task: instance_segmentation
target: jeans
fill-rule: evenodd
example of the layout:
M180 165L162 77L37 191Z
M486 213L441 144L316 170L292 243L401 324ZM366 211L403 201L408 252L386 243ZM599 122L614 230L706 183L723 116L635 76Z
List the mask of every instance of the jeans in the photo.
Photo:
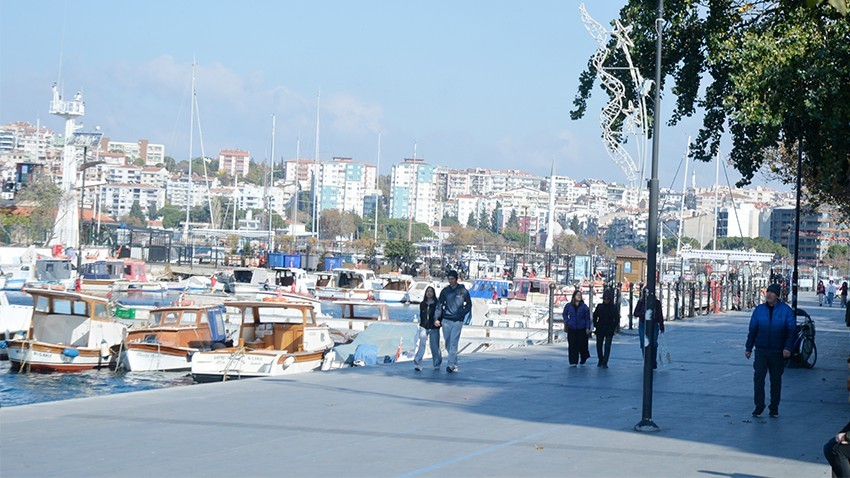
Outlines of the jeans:
M827 293L827 302L830 307L832 307L833 302L835 293Z
M581 358L581 362L583 365L590 356L588 345L588 338L586 329L568 329L567 331L569 364L574 365L579 363L579 355Z
M770 401L769 408L771 412L778 412L781 395L781 390L782 376L785 364L785 360L781 352L776 352L760 351L756 348L753 366L754 370L754 403L756 407L764 408L765 404L765 379L768 372L770 377Z
M824 455L831 467L834 476L842 478L850 478L850 444L841 444L837 443L834 437L824 446Z
M442 356L440 348L440 329L427 329L420 327L419 332L419 345L414 359L414 363L417 367L420 365L425 353L426 345L430 344L430 349L432 357L434 368L439 368L442 362Z
M599 363L603 365L607 365L609 359L613 336L610 335L606 336L601 336L597 335L596 340L596 346Z
M447 352L447 367L453 367L457 366L458 344L463 325L463 321L443 320L441 322L441 326Z
M653 342L655 346L656 354L652 358L653 368L657 368L657 355L658 347L659 327L657 322L653 322L654 326ZM644 350L646 341L645 336L645 322L639 322L639 336L641 351L645 355L646 351Z

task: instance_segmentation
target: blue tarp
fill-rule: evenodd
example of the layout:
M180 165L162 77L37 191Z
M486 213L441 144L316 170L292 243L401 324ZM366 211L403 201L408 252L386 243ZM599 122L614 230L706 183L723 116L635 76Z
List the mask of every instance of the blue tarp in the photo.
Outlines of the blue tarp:
M377 362L382 363L388 361L394 361L400 342L402 346L402 353L410 357L415 354L419 332L419 324L409 323L377 322L369 325L364 331L359 333L351 343L334 347L334 351L336 360L349 364L353 363L355 352L360 344L370 344L376 347Z

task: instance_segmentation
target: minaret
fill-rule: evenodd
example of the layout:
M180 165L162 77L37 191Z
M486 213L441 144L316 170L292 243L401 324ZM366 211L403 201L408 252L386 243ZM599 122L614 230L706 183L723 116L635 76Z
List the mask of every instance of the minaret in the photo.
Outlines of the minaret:
M49 245L60 244L67 248L72 246L79 249L79 213L77 202L78 193L75 187L77 172L76 149L73 143L73 135L78 128L76 124L76 118L84 115L84 104L81 93L75 93L73 100L64 101L58 91L57 84L53 83L53 98L50 105L50 114L65 118L62 182L60 186L62 194L58 207L57 216L54 226L54 231L49 241Z
M549 252L553 249L554 235L554 227L555 219L554 221L555 199L555 159L553 158L549 182L549 199L548 218L547 233L545 243L545 251Z

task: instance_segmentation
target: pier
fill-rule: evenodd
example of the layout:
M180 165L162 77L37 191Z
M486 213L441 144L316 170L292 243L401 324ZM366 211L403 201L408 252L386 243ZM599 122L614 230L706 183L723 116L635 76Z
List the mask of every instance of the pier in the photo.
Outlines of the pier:
M849 343L843 308L818 307L814 295L806 292L799 303L816 320L818 359L815 369L789 368L784 373L780 418L752 417L753 400L752 361L743 357L750 311L730 312L668 322L664 337L673 362L655 373L653 418L661 431L641 434L632 430L641 417L642 363L635 329L615 336L609 369L596 368L595 341L591 341L591 360L583 367L568 367L566 344L514 348L461 356L459 374L432 370L426 360L424 372L414 372L412 362L303 374L285 378L245 380L0 408L0 476L89 476L335 476L504 476L671 477L700 476L829 477L829 468L822 455L823 444L846 424L849 414L847 383Z

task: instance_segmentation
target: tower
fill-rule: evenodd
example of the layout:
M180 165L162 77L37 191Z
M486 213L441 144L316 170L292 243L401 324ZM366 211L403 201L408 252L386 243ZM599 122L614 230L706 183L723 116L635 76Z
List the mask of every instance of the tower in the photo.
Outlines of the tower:
M62 194L59 204L53 233L49 241L49 245L60 244L66 247L71 246L79 248L79 212L77 208L77 191L75 187L77 172L76 149L72 139L77 128L76 118L84 115L85 108L81 93L76 93L72 100L64 100L58 91L57 84L53 83L53 96L50 106L50 113L65 119L62 181L60 186Z

